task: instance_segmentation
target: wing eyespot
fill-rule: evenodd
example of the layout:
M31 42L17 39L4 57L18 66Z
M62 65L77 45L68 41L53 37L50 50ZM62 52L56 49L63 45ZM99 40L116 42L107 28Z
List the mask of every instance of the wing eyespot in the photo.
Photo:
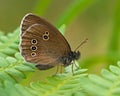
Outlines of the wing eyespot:
M33 51L36 51L37 50L37 46L32 45L30 49Z
M44 32L46 33L44 34L49 35L49 32L47 31Z
M31 56L34 57L36 56L36 53L35 52L31 52Z
M31 42L33 44L37 44L37 40L36 39L32 39Z
M49 36L45 34L42 36L43 40L47 41L48 39L49 41Z

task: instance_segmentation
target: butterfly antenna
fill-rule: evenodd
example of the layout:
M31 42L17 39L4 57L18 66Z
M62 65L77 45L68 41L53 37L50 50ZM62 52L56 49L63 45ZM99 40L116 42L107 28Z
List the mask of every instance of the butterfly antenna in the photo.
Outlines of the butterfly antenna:
M85 40L81 42L79 46L78 45L76 49L75 50L75 51L85 43L87 42L88 38L85 39Z

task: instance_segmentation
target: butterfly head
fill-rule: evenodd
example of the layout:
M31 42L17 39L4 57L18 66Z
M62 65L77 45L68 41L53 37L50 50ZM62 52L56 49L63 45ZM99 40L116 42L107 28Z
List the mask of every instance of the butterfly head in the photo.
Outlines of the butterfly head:
M77 51L79 47L80 48L84 43L86 43L88 39L87 37L83 42L82 41L78 47L77 45L77 47L74 51L70 51L67 56L62 57L62 63L63 63L65 67L71 64L72 61L77 60L80 58L80 51Z
M64 57L62 57L62 61L65 67L71 64L72 61L77 60L80 58L80 52L78 51L70 51L72 52L68 53L68 55Z

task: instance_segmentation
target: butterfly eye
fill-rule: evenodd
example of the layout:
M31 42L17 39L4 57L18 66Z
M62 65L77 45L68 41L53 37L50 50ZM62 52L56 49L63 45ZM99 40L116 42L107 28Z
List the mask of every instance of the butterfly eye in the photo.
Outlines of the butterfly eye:
M43 35L43 40L49 40L49 36L47 35Z
M32 39L31 42L33 44L37 44L37 40L36 39Z
M35 51L34 53L33 51L31 54L32 57L35 57L36 55Z
M37 47L35 46L31 46L31 50L34 51L38 50L37 49Z

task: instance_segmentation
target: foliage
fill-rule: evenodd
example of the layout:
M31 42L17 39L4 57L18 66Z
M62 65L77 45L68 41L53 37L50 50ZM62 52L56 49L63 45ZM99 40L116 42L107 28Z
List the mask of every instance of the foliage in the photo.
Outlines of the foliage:
M105 69L104 68L101 72L101 76L99 76L92 74L88 75L88 77L86 78L84 77L79 79L82 79L80 80L83 88L85 88L83 89L87 91L85 92L89 94L85 96L90 96L88 95L93 96L119 96L120 94L120 62L118 62L117 66L110 65L109 68L109 70Z

